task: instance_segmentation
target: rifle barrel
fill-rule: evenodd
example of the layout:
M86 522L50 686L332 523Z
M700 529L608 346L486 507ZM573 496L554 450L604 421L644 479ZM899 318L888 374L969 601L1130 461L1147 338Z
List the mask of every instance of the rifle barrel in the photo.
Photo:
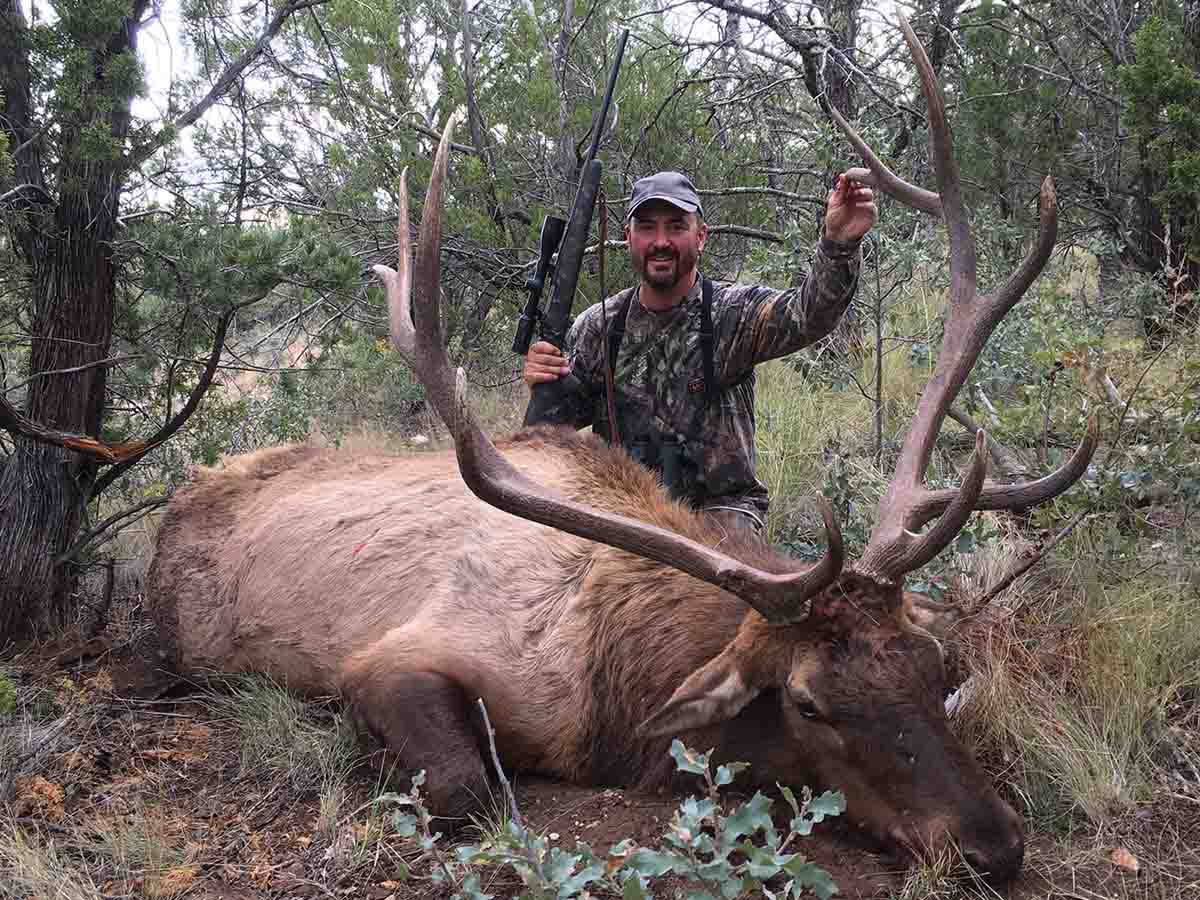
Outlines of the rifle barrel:
M629 29L622 29L616 49L614 63L610 70L605 92L598 114L598 118L593 127L592 139L584 163L584 172L596 156L603 133L620 69L626 44L629 34Z

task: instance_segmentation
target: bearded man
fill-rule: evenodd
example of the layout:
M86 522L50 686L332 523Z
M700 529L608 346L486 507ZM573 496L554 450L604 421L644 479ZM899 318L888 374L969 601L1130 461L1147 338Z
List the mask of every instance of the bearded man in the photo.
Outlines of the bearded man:
M611 365L615 392L616 435L632 456L656 472L672 495L719 519L725 526L763 532L768 506L768 491L756 476L754 368L759 363L791 353L829 334L856 294L861 257L859 244L878 218L872 190L843 173L827 199L823 234L818 242L811 267L797 287L786 289L712 281L698 271L708 232L700 197L691 181L682 173L663 171L636 181L627 211L625 234L639 283L585 310L574 322L567 338L566 355L544 340L529 347L523 377L530 387L574 373L580 389L565 394L543 421L587 427L611 442L614 436L605 390L605 365ZM609 331L609 359L604 358L604 325Z

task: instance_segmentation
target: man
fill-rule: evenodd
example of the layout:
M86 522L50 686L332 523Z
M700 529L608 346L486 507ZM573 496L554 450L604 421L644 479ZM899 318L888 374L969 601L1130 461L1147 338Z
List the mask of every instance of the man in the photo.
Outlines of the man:
M828 199L824 227L812 266L800 286L782 291L763 286L711 282L697 270L708 232L700 198L688 177L676 172L660 172L637 181L630 200L625 234L639 284L585 310L574 322L567 339L567 356L547 342L535 342L526 357L524 379L530 387L574 373L583 388L552 411L550 420L580 428L590 424L596 433L613 441L605 389L604 314L607 310L619 442L637 459L659 473L670 493L717 517L728 526L763 531L768 505L767 490L755 476L754 365L795 351L829 333L854 297L860 262L859 243L878 218L872 190L842 174Z

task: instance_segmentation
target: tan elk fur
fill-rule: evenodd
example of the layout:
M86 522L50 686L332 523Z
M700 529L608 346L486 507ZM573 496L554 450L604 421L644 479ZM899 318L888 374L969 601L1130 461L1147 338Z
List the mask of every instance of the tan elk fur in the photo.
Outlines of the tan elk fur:
M285 446L233 458L221 469L201 469L192 485L178 492L163 523L149 578L154 611L176 664L182 671L263 672L301 692L324 695L342 690L347 678L386 678L403 668L441 671L487 703L505 764L587 781L624 769L626 782L663 776L668 758L649 760L633 732L686 678L731 642L748 608L729 594L661 564L518 518L481 503L465 488L451 453L392 455ZM537 429L498 445L512 462L558 492L728 549L735 543L768 570L788 565L761 545L724 533L664 495L651 473L595 438L559 429Z

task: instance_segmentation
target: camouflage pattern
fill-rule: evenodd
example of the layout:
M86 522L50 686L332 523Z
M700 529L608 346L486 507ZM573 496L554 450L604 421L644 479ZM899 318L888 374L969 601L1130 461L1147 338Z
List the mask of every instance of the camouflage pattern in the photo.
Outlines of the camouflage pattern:
M603 318L607 313L609 329L627 297L633 295L614 373L620 442L638 459L660 473L671 492L701 509L742 512L764 524L768 505L767 489L756 477L754 365L791 353L828 334L851 302L857 286L860 257L857 245L821 239L810 271L798 287L782 291L764 286L714 282L712 317L714 336L714 371L720 388L710 408L705 405L703 356L699 339L701 328L701 286L698 280L681 305L659 314L640 306L633 287L589 308L576 319L567 338L567 352L583 391L565 396L562 408L554 410L548 420L581 427L591 425L595 433L612 440L604 386Z

